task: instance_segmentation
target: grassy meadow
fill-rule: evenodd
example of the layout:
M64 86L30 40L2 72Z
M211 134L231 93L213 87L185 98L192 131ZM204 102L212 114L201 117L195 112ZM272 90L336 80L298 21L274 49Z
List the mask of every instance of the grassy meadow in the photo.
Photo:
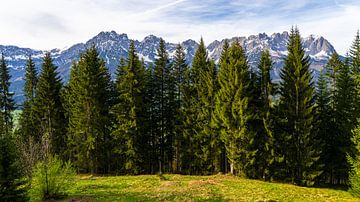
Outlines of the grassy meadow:
M257 180L252 180L231 176L222 175L202 176L165 175L161 178L155 175L129 176L115 176L107 177L87 176L83 175L77 177L77 181L73 187L68 192L69 196L61 201L314 201L318 202L325 201L360 201L345 190L340 190L324 188L313 188L301 187L289 184L275 183L270 183Z

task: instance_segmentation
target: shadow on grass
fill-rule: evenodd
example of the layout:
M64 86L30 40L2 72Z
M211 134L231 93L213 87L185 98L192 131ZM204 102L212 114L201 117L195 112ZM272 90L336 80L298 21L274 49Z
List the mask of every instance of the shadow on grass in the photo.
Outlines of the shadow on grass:
M84 202L103 201L134 201L132 202L141 201L158 201L148 197L144 194L134 193L121 193L107 192L106 194L96 195L88 194L90 195L80 195L70 196L64 201L73 202Z

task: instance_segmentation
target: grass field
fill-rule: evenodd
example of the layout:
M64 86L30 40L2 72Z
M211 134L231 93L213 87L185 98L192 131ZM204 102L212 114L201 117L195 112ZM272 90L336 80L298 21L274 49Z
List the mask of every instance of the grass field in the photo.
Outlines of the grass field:
M77 183L68 191L69 197L62 201L314 201L318 202L323 201L360 201L345 190L340 190L321 188L309 188L296 186L288 184L274 183L268 183L263 181L243 179L238 177L221 175L207 176L164 175L163 179L155 175L145 175L141 176L96 177L90 176L78 176Z

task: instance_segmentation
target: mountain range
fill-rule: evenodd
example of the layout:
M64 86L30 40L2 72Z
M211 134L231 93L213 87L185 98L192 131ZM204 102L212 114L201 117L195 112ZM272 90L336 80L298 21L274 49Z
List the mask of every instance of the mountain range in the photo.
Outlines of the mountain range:
M112 76L113 76L120 59L127 57L130 40L127 34L119 34L114 31L109 32L101 32L89 40L85 43L79 43L64 49L53 49L49 51L41 50L36 50L29 48L22 48L15 46L6 46L0 45L0 52L4 54L6 60L12 76L11 83L11 89L15 94L15 100L18 104L22 102L23 98L23 94L22 90L24 82L25 66L28 56L31 55L38 70L41 68L42 59L46 52L50 52L53 58L54 64L58 66L58 70L63 81L67 82L72 63L78 59L80 54L89 46L94 45L98 50L100 55L105 61ZM229 39L230 43L234 42L237 38L240 43L246 52L251 68L256 68L262 50L265 48L269 49L271 55L274 63L271 75L273 80L279 80L279 73L283 64L283 59L287 54L287 43L289 36L288 32L270 34L262 33L246 37L234 37ZM315 79L320 70L326 63L335 50L328 40L320 36L311 35L303 39L303 43L306 53L311 59L311 69L313 70ZM150 63L154 61L156 57L156 51L161 37L150 35L145 37L142 41L134 40L139 57L144 59L145 63ZM216 40L207 45L208 57L214 59L217 64L219 60L225 39L220 41ZM198 42L191 39L181 42L186 54L186 61L190 64L198 46ZM166 48L170 57L173 57L177 44L175 43L166 42Z

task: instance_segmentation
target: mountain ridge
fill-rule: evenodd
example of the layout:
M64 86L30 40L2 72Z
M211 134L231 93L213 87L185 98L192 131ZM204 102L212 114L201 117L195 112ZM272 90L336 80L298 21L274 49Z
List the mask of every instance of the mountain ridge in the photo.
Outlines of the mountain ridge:
M36 66L38 70L40 69L42 58L46 52L50 52L53 58L54 64L58 66L58 70L64 82L68 81L70 68L73 62L79 58L80 53L84 51L88 46L94 45L98 49L100 57L104 59L113 78L115 71L121 57L127 57L127 51L131 40L126 33L119 34L114 31L103 31L83 43L77 43L67 48L61 49L56 48L48 51L44 50L37 50L29 48L22 48L10 45L6 46L0 45L0 50L4 55L10 70L12 77L11 81L12 83L11 90L15 92L15 98L18 104L23 100L22 92L22 88L24 81L25 66L28 55L32 55ZM278 80L280 70L283 64L283 59L287 54L287 50L286 45L290 34L286 31L279 33L274 33L270 35L263 33L255 35L235 37L229 38L229 42L232 43L237 39L247 53L249 65L255 69L260 56L261 51L265 48L269 49L271 55L274 63L271 75L273 79ZM310 56L315 77L328 60L335 50L331 43L321 36L310 35L310 36L303 38L303 42L306 54ZM155 61L156 51L161 38L154 35L147 35L142 41L134 40L135 46L139 56L147 63ZM215 40L207 45L208 57L218 62L225 39L220 40ZM187 63L190 63L198 46L198 42L192 39L188 39L180 43L185 50ZM165 46L171 59L174 54L177 44L166 42Z

